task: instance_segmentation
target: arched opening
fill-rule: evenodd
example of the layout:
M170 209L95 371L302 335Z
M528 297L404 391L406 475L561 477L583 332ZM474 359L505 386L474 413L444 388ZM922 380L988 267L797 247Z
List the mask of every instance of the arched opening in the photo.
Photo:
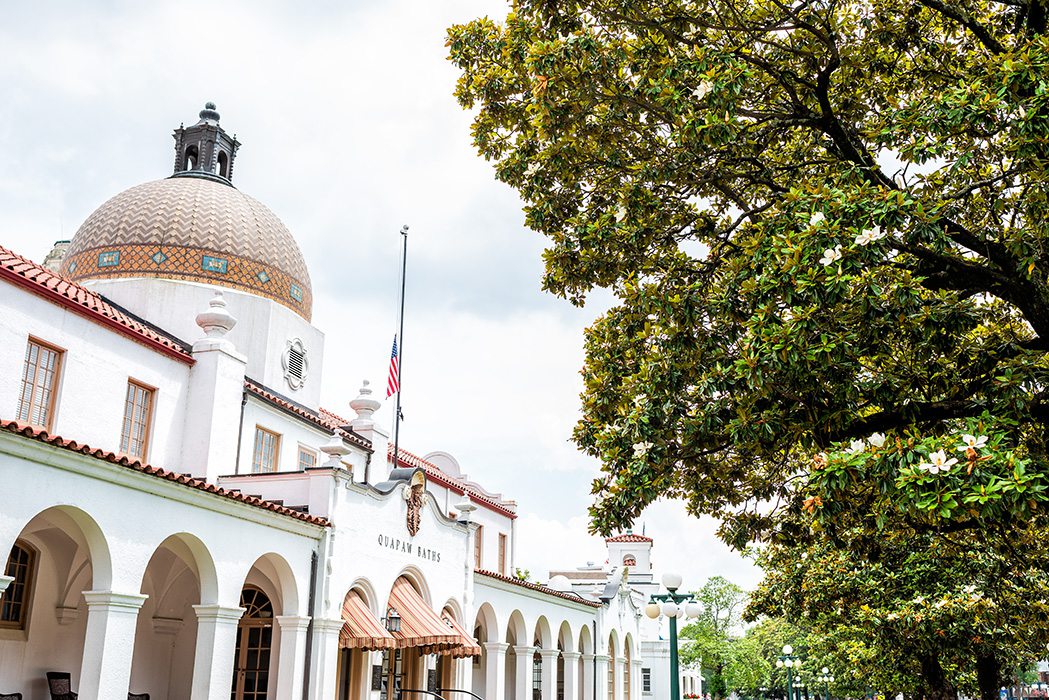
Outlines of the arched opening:
M27 697L46 697L48 693L45 673L51 671L69 673L71 690L76 691L80 684L87 618L87 608L82 591L107 590L111 585L111 567L108 546L97 524L82 510L64 506L47 509L29 520L17 535L10 550L3 552L3 573L15 579L0 597L0 675L4 685L3 692L22 692Z
M489 667L489 651L485 643L499 641L498 626L494 610L490 604L486 602L479 607L475 619L473 630L474 637L481 647L481 654L472 659L472 686L475 692L483 696L487 696L489 687L494 695L494 678L489 679L489 673L493 672ZM502 672L502 669L494 669L498 672Z
M217 158L218 164L218 173L221 177L228 178L228 156L224 151L220 151Z
M615 693L616 663L617 656L616 651L616 640L614 632L609 636L608 643L608 657L607 680L607 696L608 700L616 700Z
M371 651L391 648L395 642L382 625L383 615L377 614L375 601L376 597L372 588L366 581L357 581L343 599L341 615L345 623L340 636L340 651L337 670L338 685L337 700L365 700L371 689Z
M266 700L270 699L270 664L272 659L274 610L270 597L261 589L248 584L242 591L239 605L246 610L238 626L231 694L232 700Z
M517 681L519 665L527 665L521 668L530 668L531 658L521 658L517 651L518 648L522 648L531 637L527 635L523 617L520 611L515 610L511 615L508 621L505 639L508 646L506 655L504 684L505 692L505 700L530 700L526 697L518 698L518 686Z
M594 697L594 667L593 660L594 648L590 625L584 625L580 630L578 645L578 649L581 653L578 663L579 665L577 670L579 679L577 700L583 700Z
M196 169L199 161L199 153L196 145L190 145L185 149L183 160L183 171L190 171Z
M631 644L631 638L627 636L624 643L624 649L623 653L624 659L623 684L623 700L631 700L632 696L631 690L632 676L632 672L631 665L632 661Z
M566 670L573 671L573 676L576 670L574 666L569 667L565 657L565 652L574 652L574 640L571 628L568 621L563 621L558 632L557 648L558 650L556 700L574 700L566 696ZM576 685L579 683L579 676L574 676Z
M196 537L183 533L167 537L155 550L144 571L140 592L147 597L139 613L132 659L131 690L148 693L152 700L169 700L190 696L194 665L198 624L194 606L206 601L204 588L213 596L217 585L213 561L204 544Z
M532 700L542 700L543 680L543 659L539 651L539 643L536 639L536 649L533 653L532 666Z
M623 559L623 567L635 567L637 564L635 556L630 554L626 554Z

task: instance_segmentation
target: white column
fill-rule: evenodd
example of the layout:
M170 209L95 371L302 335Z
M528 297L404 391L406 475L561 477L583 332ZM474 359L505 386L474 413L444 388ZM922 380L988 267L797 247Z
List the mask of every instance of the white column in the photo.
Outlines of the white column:
M197 620L197 632L190 700L228 700L234 672L236 644L239 623L245 608L214 605L193 605Z
M608 669L610 661L610 657L606 655L599 655L595 656L596 693L594 700L605 700L609 698L608 679Z
M84 595L88 611L79 684L78 697L84 700L108 700L114 698L126 697L129 689L138 613L147 598L145 595L116 593L111 591L85 591Z
M576 700L579 696L579 661L581 654L578 652L570 652L566 651L562 653L564 660L564 696L565 700Z
M642 660L631 661L631 672L630 676L631 680L630 695L631 700L640 700L642 697Z
M531 700L532 696L532 685L533 657L536 650L534 646L515 646L514 651L516 655L516 663L515 696L516 700Z
M557 687L558 675L557 671L559 651L555 649L549 650L544 649L539 652L542 659L542 700L557 700Z
M456 660L454 684L454 689L469 691L473 692L473 671L472 667L473 661L473 657L465 657ZM450 694L453 695L460 695L464 700L470 696L460 693Z
M594 683L595 673L595 655L591 654L582 654L581 658L582 662L582 673L580 678L582 686L582 696L584 700L596 700Z
M309 697L313 700L336 700L338 677L339 634L344 624L343 619L331 619L319 618L313 620L312 666L310 673L311 687ZM370 670L366 682L370 681Z
M0 575L0 594L1 596L10 584L10 583L14 581L14 577Z
M509 645L501 642L484 642L484 646L486 654L485 683L484 694L485 700L505 700L505 691L506 655Z
M278 663L277 682L275 698L301 698L304 673L306 635L310 621L310 617L286 616L276 616L276 621L280 629L280 645Z
M624 684L625 676L624 672L626 664L625 658L619 657L615 659L615 664L613 676L614 684L614 700L624 700Z

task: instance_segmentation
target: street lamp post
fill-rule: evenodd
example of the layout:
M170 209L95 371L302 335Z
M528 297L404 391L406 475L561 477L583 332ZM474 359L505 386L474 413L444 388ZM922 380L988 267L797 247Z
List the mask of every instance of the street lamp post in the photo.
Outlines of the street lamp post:
M798 668L800 677L801 659L793 655L793 647L789 644L785 644L782 649L782 654L778 659L776 663L777 668L786 668L787 672L787 683L786 694L787 700L791 700L794 696L792 677L792 668Z
M821 682L825 684L825 700L830 700L829 685L834 682L834 677L830 673L829 668L825 666L821 670L821 674L818 679Z
M670 700L681 700L678 652L677 618L697 618L702 610L690 594L677 594L682 582L682 577L675 573L665 573L662 578L663 585L667 590L667 594L651 594L651 600L645 608L645 615L656 621L662 615L668 617L670 636L670 664L671 676L670 683L671 689Z

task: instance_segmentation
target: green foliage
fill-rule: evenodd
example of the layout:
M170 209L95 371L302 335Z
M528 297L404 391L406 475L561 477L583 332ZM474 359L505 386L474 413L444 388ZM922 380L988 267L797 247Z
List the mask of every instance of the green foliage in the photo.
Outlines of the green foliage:
M1024 473L1040 481L1046 473L1046 334L1049 329L1049 257L1046 253L1049 39L1042 4L1027 2L875 0L788 4L749 0L571 0L520 0L502 24L485 18L449 29L449 56L462 72L457 97L474 114L473 141L501 179L522 194L528 226L547 236L545 288L580 304L594 287L612 289L619 302L587 331L583 416L574 433L579 447L602 461L605 477L594 483L593 527L602 533L627 525L652 501L669 495L685 498L693 511L723 517L725 539L738 546L774 530L776 515L756 505L790 497L790 479L813 451L877 432L936 431L943 421L989 416L1012 425L1009 444L1028 461Z

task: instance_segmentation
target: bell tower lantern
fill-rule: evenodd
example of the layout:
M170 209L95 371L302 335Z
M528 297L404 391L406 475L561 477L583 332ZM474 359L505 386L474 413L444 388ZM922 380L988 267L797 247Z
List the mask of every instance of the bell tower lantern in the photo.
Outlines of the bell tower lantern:
M220 116L214 103L208 102L199 113L199 120L195 125L188 127L181 126L174 131L175 148L174 177L201 177L231 184L234 160L240 143L235 136L229 136L219 124Z

